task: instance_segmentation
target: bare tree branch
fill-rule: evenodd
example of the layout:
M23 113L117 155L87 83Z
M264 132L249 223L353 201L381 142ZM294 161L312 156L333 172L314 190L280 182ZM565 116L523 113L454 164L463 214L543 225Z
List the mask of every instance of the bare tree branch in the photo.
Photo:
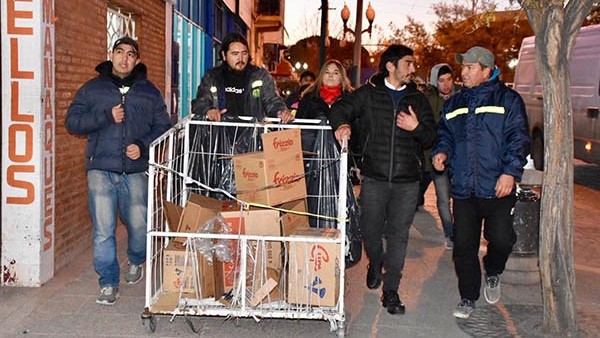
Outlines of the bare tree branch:
M594 4L595 0L570 0L566 3L565 10L565 23L569 24L566 29L567 36L575 36L579 30L582 24L586 17L590 12Z

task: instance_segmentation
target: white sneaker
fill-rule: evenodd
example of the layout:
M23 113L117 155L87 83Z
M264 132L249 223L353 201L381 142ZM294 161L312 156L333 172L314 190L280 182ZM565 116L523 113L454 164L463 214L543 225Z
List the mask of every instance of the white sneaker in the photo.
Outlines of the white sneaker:
M486 285L484 289L484 296L486 300L489 304L493 304L497 303L500 298L501 294L500 280L498 275L494 276L488 276L486 279Z
M454 310L453 315L458 318L465 319L469 318L471 314L475 309L476 306L474 300L462 299Z

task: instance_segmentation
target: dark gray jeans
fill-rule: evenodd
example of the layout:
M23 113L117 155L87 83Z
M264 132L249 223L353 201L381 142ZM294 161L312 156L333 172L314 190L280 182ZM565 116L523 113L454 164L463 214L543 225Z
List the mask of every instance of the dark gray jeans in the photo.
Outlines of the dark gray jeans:
M361 214L360 225L365 249L371 265L376 266L383 264L384 269L383 280L383 291L397 291L402 276L410 227L413 221L419 192L419 182L401 183L393 183L382 181L378 181L365 176L361 186L360 200L361 206ZM386 241L386 247L385 252L382 239L385 235Z

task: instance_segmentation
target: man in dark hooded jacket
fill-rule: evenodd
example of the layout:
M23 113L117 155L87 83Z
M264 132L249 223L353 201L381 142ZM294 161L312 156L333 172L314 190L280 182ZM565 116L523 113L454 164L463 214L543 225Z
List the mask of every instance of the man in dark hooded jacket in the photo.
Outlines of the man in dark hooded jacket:
M421 167L420 152L434 143L436 134L432 110L426 98L417 88L413 80L415 69L415 60L412 49L402 45L392 45L382 54L378 73L371 78L369 82L353 92L332 108L330 122L338 140L349 139L351 135L351 122L360 117L361 126L363 157L362 172L364 179L361 186L361 214L360 225L365 249L370 262L367 274L366 283L368 288L377 289L383 280L382 304L390 314L403 314L406 308L399 298L398 291L404 265L410 226L413 220L418 196ZM386 238L385 253L382 237Z
M110 61L103 62L95 68L99 75L82 86L77 92L67 112L65 125L68 131L74 134L87 136L86 162L88 189L88 205L93 224L94 266L99 276L100 293L96 302L103 305L113 305L119 296L119 265L116 252L116 226L117 212L127 228L129 268L125 275L125 281L129 284L138 283L142 278L142 265L146 259L147 205L148 180L145 172L148 167L150 143L170 128L170 121L161 92L147 79L147 67L140 62L138 42L127 36L116 40L110 53Z
M418 206L423 205L424 201L424 195L432 179L435 186L437 210L442 223L445 240L445 245L446 249L452 249L453 244L452 240L453 226L450 204L450 185L447 170L441 172L433 169L431 161L431 149L425 149L423 154L424 166L423 178L420 185L419 201ZM447 63L441 63L433 66L430 72L429 84L424 92L432 108L436 125L440 122L440 113L446 100L452 95L460 90L459 86L455 85L453 79L452 69Z

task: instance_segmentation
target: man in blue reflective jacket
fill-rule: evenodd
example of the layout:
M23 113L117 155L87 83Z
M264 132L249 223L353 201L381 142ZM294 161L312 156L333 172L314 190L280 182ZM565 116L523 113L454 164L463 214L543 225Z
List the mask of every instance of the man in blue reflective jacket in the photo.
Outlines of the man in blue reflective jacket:
M487 49L475 45L465 53L456 55L456 60L462 67L461 73L464 89L448 99L442 110L438 133L438 141L433 151L432 165L439 171L449 168L452 189L455 227L453 257L461 300L452 315L459 318L468 318L475 309L475 302L480 296L481 270L478 256L481 230L484 223L484 237L487 241L487 252L483 259L486 283L484 293L487 302L493 304L500 299L500 277L517 238L512 226L516 185L521 178L530 146L527 118L523 101L519 94L507 87L498 79L499 71L494 65L494 55Z
M146 259L147 205L148 180L145 172L148 167L150 143L170 128L170 119L161 93L147 78L147 67L140 62L138 43L128 36L116 40L110 53L110 61L101 62L96 68L99 75L82 86L77 92L68 110L65 124L68 131L74 134L87 136L86 162L88 189L88 205L93 224L94 266L99 276L100 293L96 302L103 305L113 305L119 296L120 273L116 250L116 224L117 212L127 228L129 268L125 275L125 281L129 284L138 283L142 278L142 265Z

